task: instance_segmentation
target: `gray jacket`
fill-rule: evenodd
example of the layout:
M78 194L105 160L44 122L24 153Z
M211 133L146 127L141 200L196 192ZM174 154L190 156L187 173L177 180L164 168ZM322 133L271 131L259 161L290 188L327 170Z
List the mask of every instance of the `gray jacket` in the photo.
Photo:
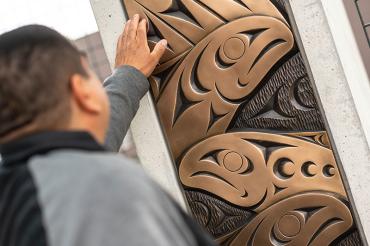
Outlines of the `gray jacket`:
M210 239L171 199L159 186L146 176L139 166L116 154L106 152L89 134L82 132L45 132L32 135L1 146L3 162L0 168L0 246L32 246L44 245L55 246L80 246L159 245L163 246L214 245ZM148 81L139 71L127 66L118 69L106 80L105 85L111 102L112 114L111 124L106 144L107 148L112 151L117 151L139 106L139 100L148 90Z

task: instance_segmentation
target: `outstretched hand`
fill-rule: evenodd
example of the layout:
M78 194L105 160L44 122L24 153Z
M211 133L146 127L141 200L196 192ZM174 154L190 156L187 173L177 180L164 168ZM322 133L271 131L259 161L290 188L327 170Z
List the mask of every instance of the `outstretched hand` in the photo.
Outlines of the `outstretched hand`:
M115 66L116 68L125 65L129 65L134 67L141 71L146 77L149 77L159 62L165 51L167 46L167 40L162 40L156 44L152 52L151 52L147 42L147 22L144 18L140 21L139 15L135 15L132 19L127 22L125 26L124 31L120 36L118 40L116 53Z

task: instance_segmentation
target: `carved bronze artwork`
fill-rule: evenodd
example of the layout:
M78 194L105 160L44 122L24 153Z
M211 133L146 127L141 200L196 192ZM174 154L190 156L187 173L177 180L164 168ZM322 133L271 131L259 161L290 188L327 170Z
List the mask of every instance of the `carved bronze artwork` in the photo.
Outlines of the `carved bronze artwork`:
M149 42L151 46L164 37L170 42L167 51L150 80L153 94L160 119L170 147L187 200L195 218L223 245L360 245L359 238L354 226L347 197L341 178L301 55L296 45L283 0L123 0L129 16L138 13L150 23Z

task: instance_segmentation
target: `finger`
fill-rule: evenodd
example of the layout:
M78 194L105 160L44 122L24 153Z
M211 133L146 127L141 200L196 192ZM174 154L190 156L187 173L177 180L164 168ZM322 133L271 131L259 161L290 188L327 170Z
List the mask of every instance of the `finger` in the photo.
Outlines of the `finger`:
M116 51L119 52L121 48L122 50L125 44L125 40L127 36L127 30L129 29L130 21L130 20L126 22L124 31L123 32L118 38L117 42Z
M138 25L139 23L139 15L137 14L135 14L129 26L127 38L130 43L131 39L133 42L136 38Z
M164 54L166 50L168 42L164 39L157 43L153 50L151 54L153 58L153 62L154 60L155 64L158 64L160 60L160 59Z
M147 43L147 23L146 19L144 19L140 21L137 32L137 39L141 45L146 45Z
M131 20L128 20L125 25L125 26L124 30L122 34L123 39L125 39L127 37L131 22Z
M124 23L122 31L122 33L125 33L127 28L127 24L129 24L130 20L127 20L126 23Z
M130 28L131 20L128 20L126 23L125 28L122 34L120 40L121 38L121 47L124 47L126 44L129 28Z

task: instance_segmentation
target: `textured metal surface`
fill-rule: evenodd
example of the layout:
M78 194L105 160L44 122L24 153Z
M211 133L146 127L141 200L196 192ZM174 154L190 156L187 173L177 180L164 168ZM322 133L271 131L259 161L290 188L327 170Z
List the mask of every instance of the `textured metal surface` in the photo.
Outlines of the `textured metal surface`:
M324 124L317 106L313 91L301 57L300 52L285 61L279 68L277 68L270 78L266 80L265 84L257 91L250 98L242 107L241 111L237 116L236 121L233 128L252 128L267 129L287 131L320 131L324 129Z
M284 9L284 1L251 0L122 0L130 17L137 12L150 23L149 40L150 46L163 37L168 40L170 45L150 81L159 116L178 169L178 174L191 209L196 219L223 245L327 245L331 244L346 245L358 238L356 232L350 234L354 229L353 221L345 192L310 82Z

